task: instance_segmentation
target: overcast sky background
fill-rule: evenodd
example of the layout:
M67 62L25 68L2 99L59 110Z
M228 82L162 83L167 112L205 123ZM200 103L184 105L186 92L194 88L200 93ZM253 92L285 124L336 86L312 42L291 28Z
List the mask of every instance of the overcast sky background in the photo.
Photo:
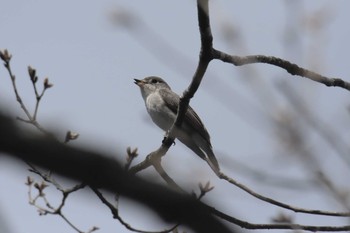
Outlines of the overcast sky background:
M40 81L46 76L54 85L45 95L40 106L38 120L47 129L55 131L62 141L67 130L72 130L80 133L79 139L71 144L117 155L123 153L128 146L140 148L138 162L160 145L164 133L152 124L146 112L139 88L133 83L133 79L153 75L162 76L176 93L181 93L188 86L197 63L199 50L199 37L195 1L120 1L116 0L82 1L0 0L0 49L8 49L13 56L11 64L16 77L19 91L29 109L33 109L35 102L33 91L27 72L28 64L37 69ZM291 76L279 68L260 64L237 68L214 60L210 65L200 88L191 103L201 117L211 135L213 146L223 171L259 192L282 201L305 208L341 211L342 207L323 189L308 187L302 190L290 188L276 188L259 182L233 166L237 161L277 177L286 177L304 181L309 177L298 159L283 154L269 118L282 116L291 106L278 87L285 84L296 90L302 101L312 112L345 142L345 148L349 148L350 140L349 93L339 88L330 88L303 78ZM337 0L329 1L318 0L306 1L213 1L209 5L215 47L229 53L240 55L260 54L277 56L331 77L338 77L350 82L349 55L350 30L348 25L350 2ZM205 163L178 142L163 160L165 168L175 180L188 190L198 191L197 184L209 180L216 188L203 200L241 219L257 223L267 223L280 209L257 200L236 188L216 179ZM31 232L75 232L57 216L38 216L36 209L28 204L27 188L24 184L29 173L24 163L0 156L0 217L8 224L0 227L0 232L26 233ZM97 232L129 232L112 218L109 210L88 189L71 195L63 211L79 229L86 231L94 225L102 228ZM348 189L349 169L330 147L312 132L308 146L323 154L321 167L335 177L339 186ZM133 226L147 230L162 230L167 224L159 223L157 218L136 204L121 199L121 214ZM0 103L2 110L15 116L25 117L15 99L9 76L4 67L0 67ZM347 224L345 219L300 215L293 215L298 223L327 225L336 224ZM48 198L56 204L60 197L56 189L48 189ZM139 175L156 176L150 168ZM321 30L315 30L318 24L323 25ZM75 183L63 182L69 187ZM115 156L122 161L125 157Z

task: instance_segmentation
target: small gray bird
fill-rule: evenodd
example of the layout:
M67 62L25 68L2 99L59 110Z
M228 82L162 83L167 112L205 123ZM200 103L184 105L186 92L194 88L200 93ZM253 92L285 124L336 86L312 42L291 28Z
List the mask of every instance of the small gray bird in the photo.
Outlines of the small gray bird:
M141 91L142 96L145 102L146 108L154 123L159 127L165 131L168 131L174 123L177 113L178 106L180 101L180 97L172 91L169 85L162 79L158 77L152 76L151 77L147 77L141 80L135 79L135 84L139 86ZM218 162L213 152L210 140L210 137L204 125L199 117L193 109L189 106L180 129L175 130L175 137L189 148L200 157L205 160L216 174L219 175L220 170Z

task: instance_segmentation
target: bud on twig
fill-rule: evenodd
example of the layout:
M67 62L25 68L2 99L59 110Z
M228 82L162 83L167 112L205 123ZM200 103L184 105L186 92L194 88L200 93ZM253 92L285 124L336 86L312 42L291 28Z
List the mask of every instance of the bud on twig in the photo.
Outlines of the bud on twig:
M91 233L95 231L99 230L99 228L95 226L94 226L86 233Z
M66 143L72 140L76 140L79 136L79 133L74 132L70 131L67 131L65 139L65 143Z
M293 221L293 217L290 215L288 215L282 212L279 212L276 216L271 219L274 223L287 223L291 224L295 221Z
M10 59L11 61L12 56L13 55L9 54L8 50L6 49L3 51L0 50L0 57L5 63L9 63Z
M34 184L34 187L39 191L39 195L42 196L44 196L45 195L43 191L47 186L48 188L48 185L43 181L42 180L41 184L37 183Z
M49 83L49 81L47 77L44 79L44 88L47 89L52 87L54 85L51 83Z
M127 162L129 162L134 159L134 158L138 156L138 151L137 153L138 148L134 148L132 151L130 147L128 147L127 150Z
M199 185L199 186L201 193L206 193L212 190L213 190L214 186L211 186L209 180L205 185L204 187L200 182Z
M34 181L33 178L32 178L29 176L27 176L27 180L25 184L28 186L31 186L32 185Z
M30 66L28 66L28 71L30 78L33 83L36 83L38 79L38 77L36 75L36 70Z

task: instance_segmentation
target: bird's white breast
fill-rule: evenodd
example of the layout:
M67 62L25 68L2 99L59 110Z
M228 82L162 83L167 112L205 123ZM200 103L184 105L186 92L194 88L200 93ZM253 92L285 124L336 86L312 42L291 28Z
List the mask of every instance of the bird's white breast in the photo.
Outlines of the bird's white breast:
M153 121L156 125L165 131L169 130L175 119L175 115L166 105L163 99L160 95L158 91L156 91L151 94L150 94L145 98L145 102L147 110Z

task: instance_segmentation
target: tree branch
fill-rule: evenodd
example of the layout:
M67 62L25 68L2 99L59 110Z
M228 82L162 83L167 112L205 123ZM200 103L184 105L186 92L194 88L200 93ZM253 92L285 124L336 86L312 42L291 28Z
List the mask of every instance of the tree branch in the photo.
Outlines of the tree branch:
M179 224L177 224L169 229L164 230L160 231L148 231L137 229L133 227L128 223L120 216L118 206L115 206L106 199L100 191L96 188L90 187L92 190L98 197L102 202L105 205L109 208L113 216L113 218L117 219L125 228L133 232L146 233L168 233L174 230L178 225Z
M292 206L282 202L277 201L273 199L262 195L250 189L244 185L240 183L234 179L228 176L221 172L220 175L220 179L223 179L236 186L258 199L276 206L296 212L308 214L321 215L330 216L345 217L349 217L350 213L348 212L336 212L317 210L311 210Z
M264 63L273 65L281 68L285 70L292 75L296 75L307 78L316 82L318 82L328 86L340 87L350 91L350 83L338 78L329 78L324 76L317 73L301 67L295 64L277 57L271 56L258 55L244 56L240 56L230 55L219 50L213 49L213 55L214 59L217 59L227 63L230 63L236 66L240 66L249 64L260 63Z

